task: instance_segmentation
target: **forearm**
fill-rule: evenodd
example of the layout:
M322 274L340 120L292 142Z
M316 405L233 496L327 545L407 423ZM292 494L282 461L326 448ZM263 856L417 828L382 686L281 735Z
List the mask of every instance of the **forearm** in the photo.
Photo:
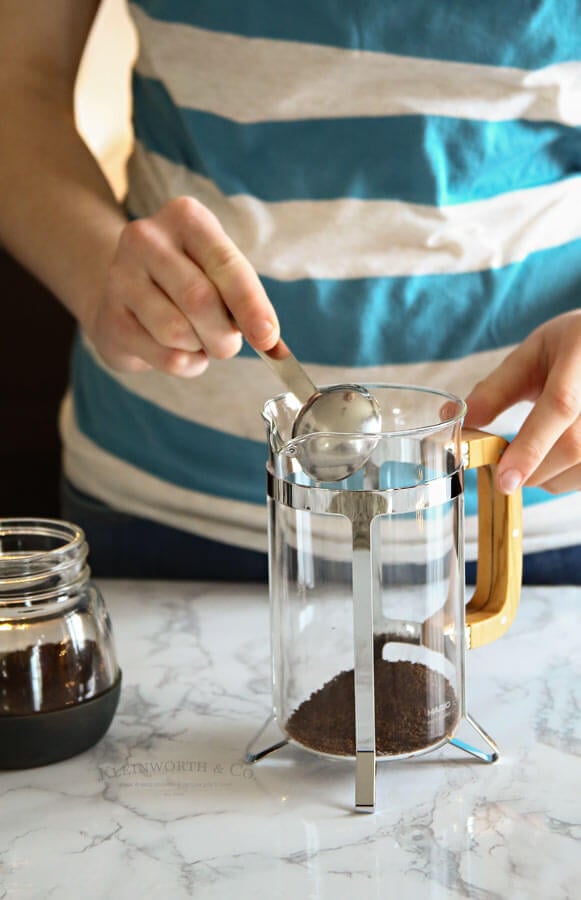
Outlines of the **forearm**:
M126 219L98 165L76 131L70 97L65 86L55 84L43 85L40 78L12 84L0 76L0 243L47 286L82 324L86 325L96 304Z

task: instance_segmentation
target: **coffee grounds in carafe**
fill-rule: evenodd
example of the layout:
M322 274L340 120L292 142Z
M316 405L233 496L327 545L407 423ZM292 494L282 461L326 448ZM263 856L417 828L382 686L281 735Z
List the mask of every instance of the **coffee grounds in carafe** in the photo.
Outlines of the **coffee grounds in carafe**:
M420 663L384 660L376 653L374 668L375 687L376 737L376 754L381 755L395 755L408 754L433 745L452 733L458 717L457 698L450 682L438 672ZM285 729L289 737L306 747L319 752L340 756L355 756L355 742L354 670L350 669L341 672L298 706L286 723ZM376 642L376 649L384 644Z

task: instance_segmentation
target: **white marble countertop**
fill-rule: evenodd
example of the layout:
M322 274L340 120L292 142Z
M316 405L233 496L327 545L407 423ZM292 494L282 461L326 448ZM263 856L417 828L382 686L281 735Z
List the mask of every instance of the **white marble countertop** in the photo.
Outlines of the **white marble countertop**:
M0 774L0 898L124 898L200 898L312 898L316 900L460 898L527 900L574 900L581 897L581 591L577 589L525 589L512 631L494 644L471 652L468 665L469 710L500 744L501 761L487 766L450 747L412 761L383 763L378 768L378 811L370 816L354 812L354 763L321 758L290 746L251 767L244 764L244 749L270 709L268 606L265 588L181 583L101 582L101 586L112 617L124 683L120 706L109 733L95 748L75 758L46 768Z

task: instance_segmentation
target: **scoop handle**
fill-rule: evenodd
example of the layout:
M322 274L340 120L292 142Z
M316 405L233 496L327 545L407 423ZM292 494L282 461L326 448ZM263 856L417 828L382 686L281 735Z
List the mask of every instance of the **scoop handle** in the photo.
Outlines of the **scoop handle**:
M277 376L302 404L306 403L314 393L318 391L316 386L283 340L279 340L269 351L255 350L261 359L268 365Z

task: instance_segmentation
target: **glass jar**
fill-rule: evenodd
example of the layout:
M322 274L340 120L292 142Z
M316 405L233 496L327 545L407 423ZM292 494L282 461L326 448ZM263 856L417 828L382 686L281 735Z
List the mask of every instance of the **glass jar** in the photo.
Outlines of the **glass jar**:
M73 756L91 747L105 734L113 718L120 695L121 673L117 663L110 619L100 592L91 579L87 562L88 548L83 531L72 523L46 519L0 519L0 769L14 769L40 766Z

